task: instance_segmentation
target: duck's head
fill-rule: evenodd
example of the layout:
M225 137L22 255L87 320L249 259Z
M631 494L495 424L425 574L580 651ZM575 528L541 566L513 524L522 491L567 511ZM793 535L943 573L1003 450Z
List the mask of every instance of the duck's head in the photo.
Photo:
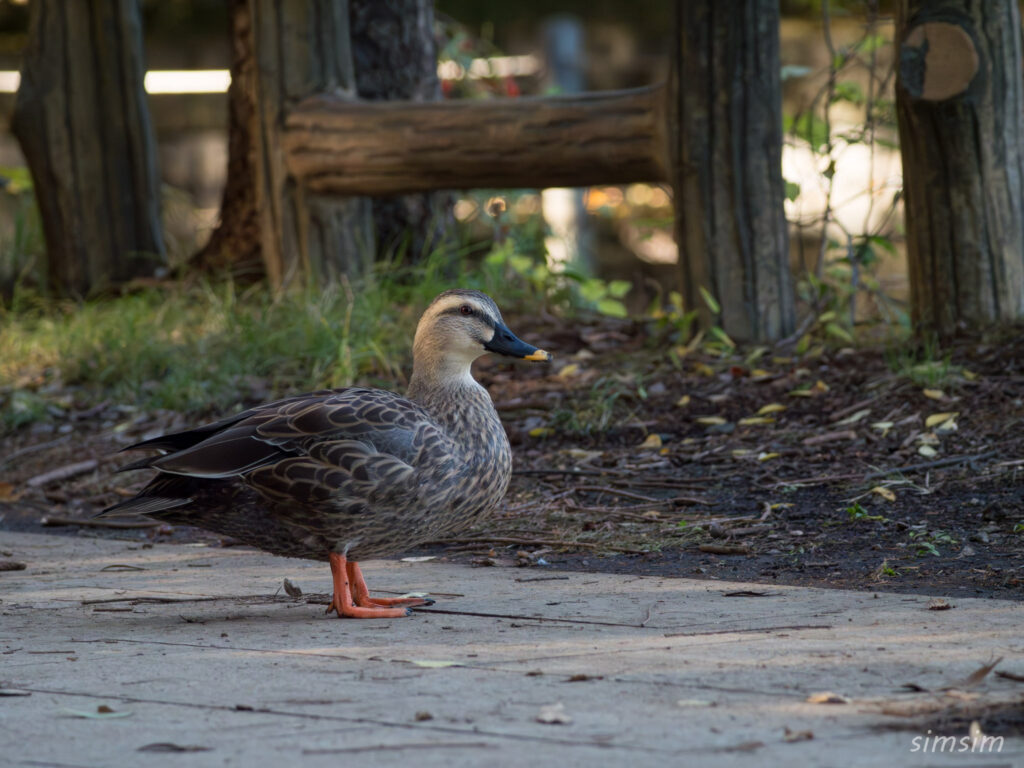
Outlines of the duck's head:
M552 357L549 353L519 339L507 327L495 302L487 295L476 290L453 289L441 293L425 311L417 327L414 344L414 364L418 372L426 372L427 367L448 375L468 371L472 362L487 352L491 352L532 361L549 361Z

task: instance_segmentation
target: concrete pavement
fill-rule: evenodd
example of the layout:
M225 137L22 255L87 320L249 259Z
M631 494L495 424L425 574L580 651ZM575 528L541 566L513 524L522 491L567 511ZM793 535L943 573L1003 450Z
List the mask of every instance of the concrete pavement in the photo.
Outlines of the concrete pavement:
M1024 723L1024 683L990 674L972 682L969 676L984 664L1003 656L997 669L1024 675L1024 604L1007 601L956 598L949 610L935 610L934 598L664 578L552 572L535 568L479 568L435 562L372 562L363 566L371 590L379 593L430 592L439 602L407 620L341 620L322 614L330 579L327 564L284 559L247 550L115 541L76 537L0 533L1 556L27 564L25 570L0 572L0 694L0 734L0 766L335 766L343 764L443 766L738 766L977 766L1024 765L1024 738L1009 736L983 754L925 740L940 736L965 737L971 718L994 734L1008 722ZM280 589L285 577L308 594L295 600ZM811 703L807 698L828 692L847 703Z

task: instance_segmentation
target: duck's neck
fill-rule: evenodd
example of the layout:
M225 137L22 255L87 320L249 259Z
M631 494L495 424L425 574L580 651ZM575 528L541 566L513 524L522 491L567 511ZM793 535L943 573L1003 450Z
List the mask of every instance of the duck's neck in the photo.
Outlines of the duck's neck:
M444 360L432 361L416 358L407 394L409 399L421 405L451 433L467 431L479 431L481 422L495 422L500 423L489 394L471 375L471 362Z

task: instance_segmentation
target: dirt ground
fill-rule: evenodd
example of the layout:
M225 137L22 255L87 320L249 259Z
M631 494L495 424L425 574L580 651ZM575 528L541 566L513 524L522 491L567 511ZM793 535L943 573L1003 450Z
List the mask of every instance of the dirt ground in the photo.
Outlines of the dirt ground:
M511 323L522 336L556 353L554 366L526 366L485 359L478 370L506 423L516 458L516 475L498 515L455 540L437 542L411 553L480 565L611 572L966 596L1022 597L1024 583L1024 333L996 341L968 340L927 356L910 348L813 349L798 357L763 349L722 355L653 343L650 328L607 320L578 326L539 318ZM0 529L166 541L218 540L206 534L140 520L125 527L97 527L90 515L143 485L145 473L114 475L123 445L198 421L172 412L143 412L129 404L95 403L78 393L56 393L52 420L8 435L0 443Z

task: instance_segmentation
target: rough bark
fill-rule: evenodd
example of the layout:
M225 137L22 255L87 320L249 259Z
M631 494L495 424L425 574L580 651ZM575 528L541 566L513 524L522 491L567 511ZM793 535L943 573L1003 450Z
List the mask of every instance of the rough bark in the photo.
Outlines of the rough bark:
M903 166L908 258L913 323L918 330L947 336L963 328L976 328L1024 317L1024 156L1024 94L1019 10L1015 1L1003 0L982 3L959 0L936 2L902 0L898 3L896 40L900 42L897 90L897 110Z
M372 252L372 232L368 201L323 196L289 174L282 148L284 118L294 104L311 95L328 93L351 98L355 93L349 31L349 17L347 0L250 0L256 66L255 105L256 202L261 234L261 252L269 281L277 287L299 277L317 282L363 271Z
M665 147L664 86L577 96L432 103L354 103L338 97L320 96L306 100L288 114L283 140L289 168L311 190L322 193L384 195L418 191L482 187L531 188L666 180L668 176Z
M350 0L350 16L357 91L359 97L368 101L403 100L415 102L435 101L441 98L433 25L433 0L396 0L384 4L376 0ZM389 198L376 198L372 202L375 233L379 252L386 254L404 250L407 258L415 260L445 242L454 226L452 195L444 192L432 192Z
M61 294L84 296L138 276L149 275L166 260L160 222L160 191L154 138L147 108L143 81L145 70L140 18L137 0L35 0L30 7L30 30L12 124L32 174L46 241L50 284Z
M677 242L679 246L683 295L689 307L701 310L705 324L717 322L731 337L746 340L777 340L791 333L796 321L783 205L784 185L781 173L781 103L779 45L779 4L773 0L738 0L729 4L702 0L677 0L677 19L674 27L675 47L670 76L670 128ZM702 286L721 304L721 314L716 320L699 293Z
M263 277L264 269L261 256L260 227L257 211L255 182L256 152L254 133L256 126L255 84L256 78L249 0L227 0L232 51L231 80L228 96L228 164L226 184L222 199L218 224L206 245L193 256L191 266L204 270L219 272L230 270L234 275L254 279Z

